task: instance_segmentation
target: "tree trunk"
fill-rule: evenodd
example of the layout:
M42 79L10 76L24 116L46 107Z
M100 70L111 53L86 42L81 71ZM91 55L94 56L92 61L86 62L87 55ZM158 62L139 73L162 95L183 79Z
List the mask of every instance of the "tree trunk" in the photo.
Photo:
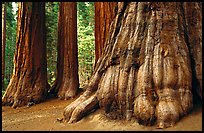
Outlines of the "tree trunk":
M64 109L64 121L68 121L70 123L78 121L89 112L100 107L105 110L107 116L114 118L127 119L127 120L136 119L141 124L147 125L157 123L157 128L163 128L173 126L180 118L188 113L192 109L193 105L192 80L192 63L189 45L192 46L190 39L186 31L190 30L191 28L187 30L186 19L185 7L183 3L177 2L130 2L128 3L118 2L118 12L111 25L113 25L109 31L109 35L106 42L104 54L99 58L89 83L86 87L86 91L78 98ZM197 23L197 28L200 32L195 34L194 32L190 34L201 37L201 28L201 22L199 17ZM201 7L197 8L197 4L192 5L194 10L187 10L190 12L201 12ZM197 64L201 65L199 59ZM201 52L201 49L195 48ZM198 45L202 45L200 41Z
M117 2L96 2L94 3L95 9L95 64L98 60L100 56L101 57L103 52L106 39L107 38L110 25L113 19L116 15L117 11Z
M4 83L5 69L5 52L6 38L6 4L4 4L6 3L2 4L2 89L6 89L4 87Z
M61 2L59 7L59 11L58 34L58 48L57 69L57 78L52 90L51 89L51 93L57 93L57 94L60 99L64 99L66 100L75 96L79 87L78 66L78 59L77 54L78 56L77 41L77 3L75 2Z
M2 102L3 105L9 105L14 108L35 103L38 103L45 99L49 86L47 82L47 70L46 72L47 64L46 60L45 25L45 4L42 2L19 2L18 18L17 25L17 32L16 51L14 57L14 65L13 74L9 84L3 97Z
M191 63L192 73L193 91L195 95L194 94L194 99L198 101L197 97L198 95L201 101L202 99L202 23L201 25L202 19L202 3L196 2L185 2L183 5L185 15L185 19L186 25L185 23L186 31L186 35L188 46L190 50L191 56Z

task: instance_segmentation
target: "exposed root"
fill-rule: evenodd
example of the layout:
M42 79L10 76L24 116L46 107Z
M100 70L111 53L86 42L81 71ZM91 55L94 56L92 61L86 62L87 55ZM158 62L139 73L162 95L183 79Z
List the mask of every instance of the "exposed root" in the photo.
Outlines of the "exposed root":
M96 109L97 107L98 101L96 97L96 94L93 95L89 98L77 106L73 111L70 119L68 123L78 122L77 121L79 120L89 112L93 109Z
M77 122L79 120L89 112L94 109L98 107L97 104L98 106L98 101L96 95L97 94L92 94L90 97L85 99L85 97L83 95L79 97L79 98L64 109L64 115L63 113L65 121L69 121L67 122L69 123Z
M85 93L82 95L69 105L64 109L64 113L63 113L65 121L69 121L70 118L72 113L74 110L81 102L87 100L85 99L89 97L85 95Z

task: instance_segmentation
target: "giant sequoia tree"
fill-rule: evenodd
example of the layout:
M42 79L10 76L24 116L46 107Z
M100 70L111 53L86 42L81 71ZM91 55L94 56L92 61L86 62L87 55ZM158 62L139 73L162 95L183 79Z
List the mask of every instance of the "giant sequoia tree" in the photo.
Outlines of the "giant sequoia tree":
M201 39L202 34L201 29L201 3L193 3L159 2L122 2L118 4L118 11L116 16L110 26L109 34L106 41L104 52L97 63L93 74L86 87L86 91L77 99L65 108L64 113L64 120L70 123L78 121L85 115L91 111L100 107L105 110L107 116L130 120L131 119L137 119L140 124L154 124L156 121L158 129L174 125L182 116L187 114L193 108L193 96L192 89L197 89L192 84L192 77L198 77L194 74L200 75L201 67L197 66L195 70L193 70L196 64L201 65L201 50L202 46ZM202 78L199 76L197 81L201 84ZM193 54L195 51L200 53ZM193 58L194 64L191 63Z
M46 54L45 31L45 4L41 2L19 2L18 18L17 25L17 32L16 51L14 57L14 65L13 74L9 84L4 95L2 99L2 105L9 105L15 108L21 106L25 105L29 103L38 103L42 101L46 96L49 86L47 82L47 73L46 69L47 65L46 60Z
M77 52L77 3L75 2L60 2L59 5L59 11L58 32L58 46L57 71L57 78L55 83L51 91L51 93L57 93L57 94L60 99L67 99L72 98L77 95L76 94L79 87L78 67Z
M96 2L94 3L95 11L95 62L97 62L99 58L102 54L104 50L104 46L109 29L111 23L113 19L116 15L117 7L117 2Z

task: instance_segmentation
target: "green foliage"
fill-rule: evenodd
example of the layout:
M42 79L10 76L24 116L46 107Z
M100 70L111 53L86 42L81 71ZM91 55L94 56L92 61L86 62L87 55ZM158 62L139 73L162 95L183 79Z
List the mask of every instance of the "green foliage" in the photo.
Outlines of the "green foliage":
M2 92L2 97L4 95L5 91L3 89Z
M47 67L48 83L52 86L54 82L56 77L56 73L57 55L57 45L58 29L58 2L46 2L46 7L45 5L46 13L46 38L47 56Z
M91 75L93 70L95 50L94 31L94 6L93 2L77 2L77 9L78 7L77 14L77 23L78 29L77 27L78 37L78 55L79 67L79 71L80 87L83 87L87 82Z
M12 3L14 4L18 4L15 2L5 2L6 6L6 37L5 55L5 71L4 88L1 89L4 90L5 90L8 85L9 82L13 71L13 62L14 54L16 47L16 26L17 20L16 22L17 12L14 12L14 7L13 9Z

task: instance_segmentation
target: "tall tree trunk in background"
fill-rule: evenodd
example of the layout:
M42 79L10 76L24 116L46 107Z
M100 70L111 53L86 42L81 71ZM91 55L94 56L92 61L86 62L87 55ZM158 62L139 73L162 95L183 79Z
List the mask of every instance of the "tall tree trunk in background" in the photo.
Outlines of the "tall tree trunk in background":
M98 60L100 56L101 57L105 47L105 42L108 35L110 25L113 19L116 15L117 11L117 2L94 2L95 10L95 65Z
M59 93L57 94L60 99L66 99L64 100L75 97L79 87L78 66L78 59L77 38L77 3L75 2L60 2L59 6L59 10L58 35L58 48L57 69L57 78L55 84L52 89L50 93Z
M192 76L193 76L191 64L192 63L189 45L192 46L191 41L195 37L198 42L198 45L202 45L200 39L202 35L200 27L201 27L201 21L199 13L202 8L196 3L192 4L191 10L187 10L182 2L127 2L129 3L118 2L118 12L111 25L112 25L109 31L109 35L106 42L104 54L99 59L94 70L94 72L86 87L86 91L78 98L64 109L64 120L70 123L78 121L89 112L100 107L105 110L107 116L116 118L116 117L129 120L133 119L137 119L138 122L145 125L157 123L157 128L163 128L173 126L180 118L188 113L193 108L193 96L192 89L197 89L192 86ZM192 14L197 12L196 19L196 25L191 24L192 27L187 30L187 22L194 18L188 16L187 14ZM198 32L189 33L194 26ZM199 56L202 52L201 49L195 47L195 49L200 51ZM201 65L199 59L197 64Z
M2 4L2 89L6 89L4 87L4 83L5 69L5 52L6 38L6 3Z
M185 20L186 24L185 23L186 31L186 37L188 41L188 45L190 50L191 56L191 62L192 74L193 89L195 100L199 100L195 98L197 98L197 94L199 96L202 101L202 23L201 25L202 19L202 3L194 2L186 2L182 5L184 5Z
M18 18L17 25L17 34L16 51L14 57L14 65L13 74L9 84L4 95L2 99L2 105L9 105L13 107L13 108L18 107L32 103L38 103L44 100L47 94L49 87L47 80L47 69L46 54L45 31L45 3L41 2L19 2Z

